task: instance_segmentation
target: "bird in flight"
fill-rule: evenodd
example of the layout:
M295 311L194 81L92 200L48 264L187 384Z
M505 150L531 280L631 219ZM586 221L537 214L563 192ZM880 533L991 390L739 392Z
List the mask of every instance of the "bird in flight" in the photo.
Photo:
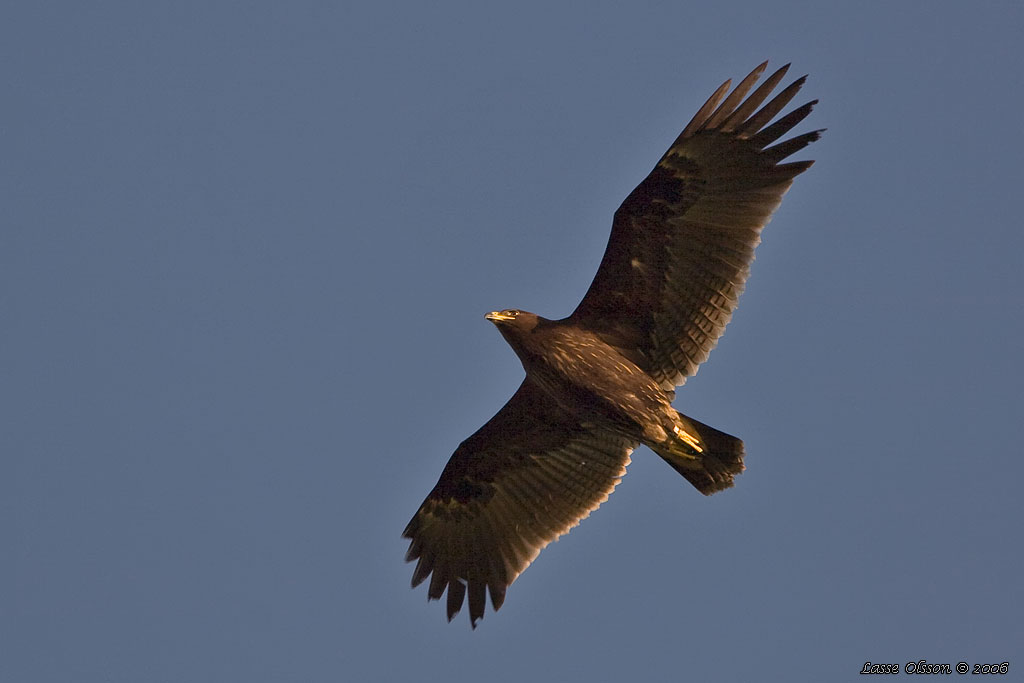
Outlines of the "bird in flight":
M513 308L486 314L518 356L527 374L518 390L486 424L460 444L402 535L411 541L405 560L417 562L411 579L414 587L429 579L428 600L447 596L447 620L460 611L468 592L471 626L483 617L488 593L495 612L504 603L507 588L548 544L567 532L605 501L624 474L633 449L644 443L706 496L729 487L744 468L742 441L673 410L674 390L704 362L729 322L745 283L762 230L797 175L808 169L813 161L781 162L820 137L820 129L778 142L810 113L817 99L774 120L804 84L803 76L769 99L789 67L779 68L746 98L768 64L756 67L730 94L728 80L703 105L653 169L615 211L609 243L590 288L571 316L555 321Z

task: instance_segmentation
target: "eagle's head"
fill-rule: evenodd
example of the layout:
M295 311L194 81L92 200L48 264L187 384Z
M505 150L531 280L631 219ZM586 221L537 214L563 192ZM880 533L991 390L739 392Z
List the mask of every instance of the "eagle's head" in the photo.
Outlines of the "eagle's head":
M506 338L510 335L519 336L531 332L538 324L541 319L538 315L516 309L506 309L499 311L492 311L484 317L494 323Z

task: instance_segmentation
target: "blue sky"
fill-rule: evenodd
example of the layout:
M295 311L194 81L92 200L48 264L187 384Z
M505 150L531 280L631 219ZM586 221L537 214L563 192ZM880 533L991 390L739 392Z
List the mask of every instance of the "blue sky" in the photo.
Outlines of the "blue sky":
M1024 332L1024 238L1019 217L1024 10L1019 3L514 3L110 3L8 3L0 13L0 197L0 410L0 537L3 543L0 679L38 682L518 680L785 681L853 680L865 661L1003 662L1020 667L1024 592L1021 337ZM505 606L471 633L465 613L447 625L442 606L409 589L401 531L456 446L499 408L522 379L520 363L482 314L515 306L555 318L570 313L591 279L606 244L612 214L720 81L741 77L765 58L811 75L800 99L822 100L801 130L827 127L827 135L799 157L818 160L796 183L767 229L737 314L712 357L679 393L678 409L746 440L748 470L729 491L705 499L644 448L612 498L573 532L548 548L510 589Z

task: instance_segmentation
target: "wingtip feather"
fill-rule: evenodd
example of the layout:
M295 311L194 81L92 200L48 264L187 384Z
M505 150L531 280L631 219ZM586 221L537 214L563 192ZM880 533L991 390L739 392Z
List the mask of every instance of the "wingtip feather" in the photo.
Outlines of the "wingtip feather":
M715 129L740 105L744 97L763 72L767 65L767 60L753 69L736 87L725 99L703 125L702 128Z
M698 111L684 129L678 139L680 140L690 136L702 127L704 123L716 108L719 104L731 85L731 79L727 79L708 99Z
M465 597L466 585L458 579L452 579L448 584L448 588L446 608L448 622L450 622L453 618L461 609Z
M786 64L775 71L721 124L721 130L728 132L733 131L737 125L743 124L750 116L764 101L772 92L788 71L790 64Z
M753 135L759 131L794 98L806 81L806 75L797 79L781 91L756 113L735 129L738 133L745 136Z

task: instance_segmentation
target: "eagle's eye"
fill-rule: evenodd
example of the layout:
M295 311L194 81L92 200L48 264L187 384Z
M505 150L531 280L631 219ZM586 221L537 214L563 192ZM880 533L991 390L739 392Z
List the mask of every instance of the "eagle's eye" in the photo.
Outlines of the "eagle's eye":
M514 317L519 315L520 311L515 309L507 309L501 313L505 314L506 315Z

